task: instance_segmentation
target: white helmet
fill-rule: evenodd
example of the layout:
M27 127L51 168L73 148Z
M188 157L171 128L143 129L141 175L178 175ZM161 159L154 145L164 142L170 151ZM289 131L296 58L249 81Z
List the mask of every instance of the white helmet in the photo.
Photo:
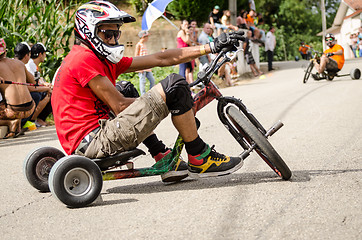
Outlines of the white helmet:
M75 36L81 40L85 44L97 52L108 60L113 63L118 63L122 59L124 50L124 46L119 44L116 38L116 45L112 46L105 43L103 41L97 34L99 25L104 24L117 24L121 26L124 23L133 22L137 20L125 12L119 9L111 3L106 1L91 1L79 7L76 13L75 26Z

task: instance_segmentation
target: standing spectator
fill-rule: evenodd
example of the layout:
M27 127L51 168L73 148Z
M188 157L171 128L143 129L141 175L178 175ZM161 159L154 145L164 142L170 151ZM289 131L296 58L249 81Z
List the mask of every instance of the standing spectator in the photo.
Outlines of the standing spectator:
M358 45L359 53L359 57L362 57L362 27L359 28L358 39Z
M211 26L209 23L205 23L203 29L198 38L198 42L202 45L208 44L210 41L209 36L212 30ZM200 59L200 69L203 69L203 67L205 64L209 64L211 61L210 55L208 54L206 55L204 55L200 56L199 61Z
M306 42L302 41L300 42L300 46L298 50L300 53L303 59L308 60L311 58L311 46L304 43Z
M243 46L245 56L247 63L250 67L255 77L259 76L263 74L260 70L256 65L255 61L253 57L251 49L252 41L252 31L250 30L247 31L247 36L245 39Z
M155 80L151 69L144 69L146 70L138 71L139 81L139 83L141 95L145 94L146 92L145 87L146 81L146 77L150 83L150 90L155 84ZM148 54L146 44L148 40L149 35L148 31L144 30L141 30L138 35L140 39L136 46L135 52L135 56L144 56Z
M177 35L177 48L181 48L190 46L191 44L191 31L192 31L188 26L189 24L187 20L183 20L181 25L180 30ZM192 69L192 63L190 62L185 62L187 63L183 63L179 64L179 74L185 78L188 83L190 83L193 81L190 81L190 73Z
M249 9L255 11L256 11L255 3L254 0L248 0L249 2Z
M220 35L222 31L228 29L228 27L222 24L221 25L220 18L221 20L220 8L217 4L213 9L213 10L209 15L209 22L214 30L216 29L217 31L217 35Z
M196 20L192 20L189 27L191 31L190 32L191 36L190 34L191 40L191 45L194 46L198 44L198 35L199 35L197 27L197 22Z
M357 56L358 40L358 34L356 33L352 33L350 36L350 46L355 58L359 57Z
M36 127L43 127L47 126L46 119L49 114L52 113L52 109L50 100L51 98L51 84L45 81L40 75L41 70L39 65L44 62L46 57L46 52L49 52L46 48L42 43L38 42L32 46L31 51L31 58L26 65L27 70L35 77L35 79L39 84L47 86L48 91L36 93L40 99L39 104L37 104L36 110L30 119L35 122ZM25 125L25 120L22 120L22 125ZM33 97L33 92L32 95Z
M274 70L273 66L272 65L273 58L275 46L276 46L276 39L274 34L275 30L276 29L272 26L271 26L269 31L266 36L265 46L265 50L267 54L268 64L268 71L270 71Z

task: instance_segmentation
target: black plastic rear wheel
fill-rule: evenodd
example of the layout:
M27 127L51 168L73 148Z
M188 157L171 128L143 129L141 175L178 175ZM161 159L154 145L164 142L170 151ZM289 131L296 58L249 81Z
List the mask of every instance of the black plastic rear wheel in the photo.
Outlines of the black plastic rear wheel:
M249 143L251 145L255 143L256 147L255 149L258 154L277 174L285 180L289 180L292 174L289 168L267 139L249 120L246 116L239 111L236 107L232 106L227 106L226 112L229 117L233 123L235 127L239 132Z
M361 73L360 69L356 68L354 68L350 71L350 75L353 80L357 80L360 79L361 75Z
M48 178L52 167L58 160L66 155L60 150L56 148L52 147L41 147L34 150L28 154L24 161L23 167L23 171L28 181L33 187L42 192L49 192Z

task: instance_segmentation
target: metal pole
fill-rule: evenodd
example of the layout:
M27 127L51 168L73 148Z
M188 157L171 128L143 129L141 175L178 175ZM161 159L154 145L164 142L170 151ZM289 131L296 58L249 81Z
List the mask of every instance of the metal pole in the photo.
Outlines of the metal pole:
M173 26L178 30L180 29L173 23L165 16L163 15L165 14L160 15Z
M229 10L231 14L230 20L232 25L236 26L236 22L237 10L237 1L235 0L229 0Z
M325 40L326 32L326 19L325 8L325 4L324 0L321 0L321 5L322 21L322 27L323 37L322 41L323 47L323 51L326 50L326 44L324 38Z

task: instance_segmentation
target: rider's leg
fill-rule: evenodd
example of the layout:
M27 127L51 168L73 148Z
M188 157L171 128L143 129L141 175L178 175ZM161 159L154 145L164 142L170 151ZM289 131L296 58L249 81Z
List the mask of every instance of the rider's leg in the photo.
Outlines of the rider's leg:
M317 69L317 70L319 74L323 72L324 72L325 69L328 62L329 58L324 55L320 58L320 62L319 69Z
M185 143L185 147L188 154L189 163L188 166L190 173L193 177L199 177L201 173L204 176L217 176L234 172L240 168L243 163L241 158L237 157L229 157L218 153L207 145L199 136L197 132L197 128L195 118L192 109L193 102L191 96L191 92L186 81L180 75L172 74L165 79L161 81L161 85L154 86L166 103L172 115L172 120L174 125L182 137Z

